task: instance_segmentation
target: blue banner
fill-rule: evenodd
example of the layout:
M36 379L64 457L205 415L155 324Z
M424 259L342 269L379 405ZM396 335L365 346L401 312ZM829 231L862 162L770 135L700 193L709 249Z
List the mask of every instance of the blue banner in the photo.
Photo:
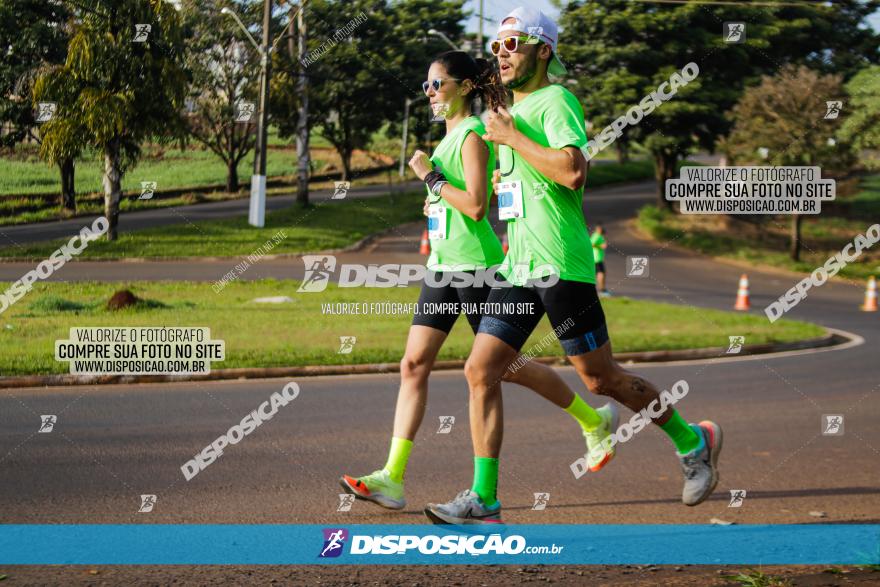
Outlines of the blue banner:
M492 526L364 525L331 526L317 525L58 525L0 525L0 564L351 564L688 564L739 565L815 564L839 565L880 564L880 524L815 525L524 525Z

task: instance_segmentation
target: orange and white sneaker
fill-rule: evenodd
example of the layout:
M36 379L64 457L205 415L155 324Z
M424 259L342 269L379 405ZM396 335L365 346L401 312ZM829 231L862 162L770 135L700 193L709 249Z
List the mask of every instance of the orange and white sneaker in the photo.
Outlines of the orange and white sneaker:
M589 432L585 431L583 433L586 440L587 448L586 456L588 469L592 472L599 472L616 454L615 448L608 440L617 429L619 422L619 411L613 403L609 403L595 411L600 415L602 422L597 428Z
M352 494L358 499L369 501L387 509L399 510L404 508L406 504L404 497L404 485L393 480L384 468L357 479L344 474L340 479L340 484L347 493Z

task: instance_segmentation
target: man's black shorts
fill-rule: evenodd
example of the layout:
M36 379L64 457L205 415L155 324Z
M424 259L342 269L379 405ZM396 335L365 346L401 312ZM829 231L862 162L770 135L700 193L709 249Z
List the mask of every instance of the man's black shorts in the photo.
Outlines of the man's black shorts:
M412 325L428 326L442 331L448 334L451 330L460 313L464 312L472 330L476 335L482 316L478 308L485 303L491 292L491 286L486 284L479 286L455 287L448 285L437 287L428 284L444 282L443 277L449 275L442 272L434 272L429 270L429 274L423 282L416 313L413 318Z
M594 284L576 281L560 280L550 287L540 287L540 281L533 285L506 287L493 287L486 303L490 310L484 314L479 327L479 332L493 335L519 352L546 312L567 356L576 356L595 350L609 341L605 317ZM535 311L530 313L516 311L531 302ZM495 280L502 279L499 274Z
M595 270L597 274L600 273L605 273L605 267L604 262L596 262L595 265Z

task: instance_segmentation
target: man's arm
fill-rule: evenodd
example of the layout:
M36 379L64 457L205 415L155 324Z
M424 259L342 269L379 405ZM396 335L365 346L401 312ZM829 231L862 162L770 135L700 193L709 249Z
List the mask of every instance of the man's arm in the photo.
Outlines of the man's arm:
M558 149L541 146L516 129L512 116L503 107L497 112L490 112L487 126L487 134L482 138L500 144L505 144L512 148L540 173L555 182L574 190L581 188L585 183L587 168L587 162L580 149L571 145Z

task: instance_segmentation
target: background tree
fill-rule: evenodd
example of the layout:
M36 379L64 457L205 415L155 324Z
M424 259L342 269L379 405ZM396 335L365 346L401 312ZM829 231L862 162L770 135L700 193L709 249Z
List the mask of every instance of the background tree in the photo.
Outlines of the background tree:
M826 119L826 101L840 99L843 95L842 77L835 75L822 75L804 66L785 66L776 76L765 76L758 86L747 89L732 112L734 126L724 146L736 165L821 166L824 172L831 170L847 170L854 161L849 147L833 140L842 122L842 118ZM802 215L792 215L789 252L792 259L799 260L801 245L801 227ZM767 159L763 158L758 152L767 148Z
M184 106L187 82L183 66L183 39L179 16L173 5L163 0L84 0L76 4L77 23L68 46L67 57L63 66L40 76L34 86L34 101L54 101L58 103L59 126L45 128L43 149L44 156L52 144L64 140L61 122L82 131L80 139L102 153L104 160L103 180L106 216L110 225L108 240L116 240L122 177L139 158L143 141L153 137L163 139L182 130L180 113Z
M186 64L191 80L188 93L192 111L187 117L187 131L191 137L217 155L226 164L226 191L231 193L239 191L238 165L252 150L256 141L256 125L258 113L255 109L248 121L237 121L239 104L247 103L257 105L258 99L260 62L259 55L246 39L234 20L228 16L220 13L215 2L211 0L188 0L182 10L187 36ZM253 17L243 2L233 2L229 6L244 19ZM244 20L246 26L258 24Z
M561 57L569 63L573 89L583 100L588 118L599 131L689 62L696 62L701 70L698 78L628 131L628 138L643 144L651 153L655 163L660 206L669 206L664 197L665 181L673 176L678 162L696 148L713 151L717 140L731 129L725 114L738 100L744 88L757 82L760 75L773 73L786 63L814 63L850 76L867 63L877 61L878 35L864 25L866 17L877 9L878 2L858 2L846 0L842 3L763 7L742 5L662 4L640 2L587 0L568 4L562 12ZM725 43L722 37L724 22L746 22L746 43Z
M33 139L39 143L41 139L31 99L33 84L41 69L64 63L68 38L70 12L62 3L43 0L0 0L0 49L5 55L0 65L0 146L10 148L27 139ZM63 211L75 212L74 159L80 152L76 141L65 144L66 148L54 153L49 163L58 165L61 176L61 206Z
M847 83L845 87L848 96L844 101L842 112L843 123L837 136L843 141L850 143L855 150L862 155L862 160L866 167L873 169L880 169L880 159L877 152L880 148L880 66L872 66L862 70Z
M338 10L338 4L324 0L310 0L305 13L309 29L308 52L316 58L304 67L310 83L310 122L319 134L331 143L342 161L343 180L352 178L351 159L355 149L366 149L376 131L386 125L390 133L398 133L406 98L422 97L421 83L425 77L431 58L449 48L440 40L425 33L433 27L456 40L461 34L464 15L461 0L434 2L427 0L406 0L390 3L380 0L357 0L346 3L346 12ZM292 136L296 129L296 65L286 51L275 54L273 84L273 119L283 137ZM415 121L424 120L414 131L427 130L428 110L426 100L411 105L411 131ZM351 34L337 33L363 12L368 18L356 26Z

